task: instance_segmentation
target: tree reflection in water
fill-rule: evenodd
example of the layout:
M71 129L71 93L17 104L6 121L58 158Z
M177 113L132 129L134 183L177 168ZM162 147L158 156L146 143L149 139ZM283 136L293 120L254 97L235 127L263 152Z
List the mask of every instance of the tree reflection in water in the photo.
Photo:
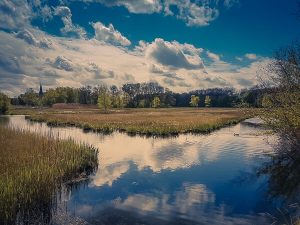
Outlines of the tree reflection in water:
M266 175L269 177L268 184L268 196L272 199L278 199L281 205L278 209L278 213L273 218L275 223L295 224L299 224L300 214L300 141L299 134L295 136L282 136L278 143L275 147L276 153L271 156L271 161L265 164L257 170L259 176Z

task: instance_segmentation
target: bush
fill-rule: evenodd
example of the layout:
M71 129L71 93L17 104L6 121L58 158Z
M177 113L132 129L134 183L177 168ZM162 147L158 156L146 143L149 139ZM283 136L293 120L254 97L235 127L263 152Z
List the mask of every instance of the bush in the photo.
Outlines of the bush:
M0 92L0 114L3 114L7 112L9 108L10 101L9 97L4 94Z

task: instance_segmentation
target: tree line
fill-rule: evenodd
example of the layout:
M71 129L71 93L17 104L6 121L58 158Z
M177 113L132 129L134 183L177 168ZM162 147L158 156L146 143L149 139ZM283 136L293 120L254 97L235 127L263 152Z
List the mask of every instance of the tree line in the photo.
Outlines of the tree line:
M108 86L102 84L94 87L86 86L78 88L64 87L60 87L49 89L42 94L35 91L31 88L27 89L25 93L23 93L16 97L11 99L11 105L42 106L49 107L57 103L68 103L91 104L98 105L106 110L108 108L125 108L176 107L235 107L239 106L256 107L260 107L262 102L263 90L258 88L247 89L238 91L232 88L215 88L199 90L196 90L184 93L177 93L163 87L157 83L153 82L147 83L133 83L125 84L121 87L117 87L116 85Z

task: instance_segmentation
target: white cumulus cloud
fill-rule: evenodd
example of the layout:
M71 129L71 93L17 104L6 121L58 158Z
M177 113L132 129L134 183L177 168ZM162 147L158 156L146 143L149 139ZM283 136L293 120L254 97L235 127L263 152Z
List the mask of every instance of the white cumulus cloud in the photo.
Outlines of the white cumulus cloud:
M178 18L184 21L189 26L204 26L208 25L219 16L219 11L217 7L217 5L211 6L212 1L203 1L205 0L193 2L189 0L165 0L164 3L164 10L166 15L176 16ZM176 11L171 9L173 7L177 8L178 13L174 12Z
M220 56L212 52L208 51L206 53L209 58L214 61L220 61Z
M103 4L107 6L122 6L128 9L129 12L134 13L144 13L148 14L158 12L160 11L162 7L161 4L160 0L96 0L96 1ZM95 2L95 1L95 0L85 0L83 1L90 2Z
M252 53L249 53L245 54L245 57L250 60L254 60L257 59L257 55Z
M95 39L97 39L99 41L104 41L102 42L109 43L115 45L129 46L131 43L127 38L123 36L120 32L116 30L112 24L108 24L110 25L107 27L103 24L100 22L95 22L97 23L92 23L92 25L95 31Z
M181 44L176 41L170 42L164 40L160 38L156 38L152 43L140 43L141 48L145 53L147 57L154 59L156 62L174 69L178 69L182 68L187 69L203 69L204 67L203 63L199 55L202 50L201 49L189 44Z
M68 36L74 36L80 38L85 38L86 34L86 31L81 27L77 25L73 24L72 19L72 15L71 11L68 7L64 6L59 6L55 8L54 14L61 17L62 20L65 27L61 28L61 33Z

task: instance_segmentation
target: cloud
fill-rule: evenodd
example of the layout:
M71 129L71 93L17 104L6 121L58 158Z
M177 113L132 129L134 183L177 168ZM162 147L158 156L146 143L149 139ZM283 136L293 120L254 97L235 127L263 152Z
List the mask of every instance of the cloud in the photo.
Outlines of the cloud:
M15 36L16 37L20 39L22 39L28 43L28 44L36 46L42 48L52 48L52 44L48 39L44 38L39 39L35 37L36 36L27 29L25 29L16 33Z
M98 2L110 7L115 6L122 6L128 9L129 12L134 13L143 13L148 14L160 12L162 7L160 1L161 0L99 0L95 1ZM85 0L85 2L93 2L93 0Z
M165 0L164 5L164 10L166 15L172 15L170 16L176 15L177 18L182 20L189 26L204 26L208 25L219 16L219 11L216 7L218 6L211 7L211 2L209 1L200 1L192 2L189 0L180 1L174 0ZM176 7L178 12L178 14L176 14L172 8L172 7Z
M225 66L220 66L220 67L216 69L217 65L213 64L207 66L208 73L211 78L215 77L219 77L223 79L227 83L226 86L229 87L233 87L238 89L247 88L251 87L257 84L258 80L257 79L257 72L259 68L267 66L271 59L267 58L262 58L261 56L258 60L254 60L249 64L245 66L236 65L228 63L227 62Z
M206 69L208 73L211 72L217 73L221 73L225 71L231 72L235 72L236 70L240 68L240 66L239 64L235 64L229 63L225 61L221 60L217 60L215 61L214 61L210 64L207 63L206 65Z
M155 81L175 92L183 92L201 88L223 87L224 85L239 88L243 88L256 83L256 70L259 65L258 60L254 60L247 66L242 66L226 62L211 54L215 61L205 62L205 68L200 54L210 52L206 49L199 48L187 43L180 43L176 41L167 41L158 38L150 42L141 41L135 48L129 49L125 48L121 45L113 45L103 41L99 41L94 38L90 39L83 39L52 36L35 28L31 27L15 32L8 32L0 31L0 52L1 56L0 67L0 90L15 95L25 91L29 87L37 87L40 79L45 85L45 89L61 86L79 87L83 85L96 85L102 83L120 86L126 83ZM71 12L67 9L63 9L59 14L65 17L69 17ZM42 44L45 39L51 44ZM251 81L246 83L243 79ZM263 60L260 56L259 61Z
M206 52L206 53L208 57L214 61L220 61L220 56L216 54L209 51Z
M71 19L72 14L70 9L68 7L64 6L58 6L60 7L56 7L55 10L55 15L62 17L70 17Z
M95 79L99 79L114 78L116 76L114 72L110 70L111 71L106 71L100 68L97 64L93 63L89 63L87 67L85 69L89 72L94 73L95 76L94 77Z
M15 38L14 38L12 34L8 34L4 32L0 32L0 56L1 54L0 61L0 78L4 78L0 83L4 81L6 78L11 77L11 74L15 74L15 76L19 79L22 75L24 72L24 68L22 67L21 60L26 58L25 55L31 57L30 53L26 54L26 49L23 44L24 42Z
M95 39L98 39L96 40L101 41L115 45L129 46L131 43L127 38L122 35L119 31L115 30L113 25L111 24L107 27L100 22L95 22L97 23L92 23L92 25L95 31Z
M125 74L122 78L124 82L125 80L125 83L132 83L136 82L135 77L133 75L126 73Z
M67 71L73 71L75 70L75 66L74 66L72 61L67 58L63 56L57 56L55 60L54 61L53 63L52 61L52 66L58 69L64 70Z
M257 55L252 53L249 53L245 54L245 57L250 60L256 60L257 59Z
M1 56L0 59L0 65L1 69L11 73L15 73L18 74L23 72L23 71L18 61L18 58L16 57L9 57Z
M21 0L0 0L0 28L11 30L19 30L24 28L28 28L31 26L30 23L33 18L41 18L44 23L52 19L53 14L51 8L47 5L47 1L43 1L37 0L33 1Z
M45 82L50 85L55 85L58 77L54 77L49 74L45 73L47 69L49 73L50 66L45 65L44 59L37 53L40 51L44 51L46 56L48 50L43 49L28 43L18 38L12 33L6 33L2 31L0 33L0 89L12 96L16 95L30 87L34 87L33 85L38 84L40 78L44 78Z
M244 78L237 78L237 83L242 86L247 87L249 87L254 86L254 82L251 80Z
M149 70L151 73L156 74L160 76L165 77L163 80L163 82L172 85L170 86L174 86L176 80L184 80L184 79L178 76L175 72L171 71L165 71L161 68L156 65L152 64L151 63Z
M73 0L76 1L80 1L88 3L93 2L102 4L106 6L111 7L117 6L124 7L131 13L136 13L149 14L158 13L163 14L166 16L173 16L180 20L185 22L187 26L206 26L216 19L217 19L220 13L219 7L223 5L228 8L229 8L238 3L238 0L178 0Z
M168 78L164 78L163 80L164 84L165 84L170 87L172 87L176 86L175 81L172 79Z
M215 86L224 87L229 86L228 82L224 79L220 77L207 77L202 80L205 81Z
M40 8L40 12L39 15L42 19L43 22L47 22L53 18L53 13L51 8L47 5L44 5L46 6Z
M153 59L158 63L162 65L170 67L174 69L184 68L185 69L203 69L204 67L203 63L198 54L200 50L193 46L185 44L181 44L175 41L171 42L165 41L157 37L152 43L142 44L141 49L145 52L147 56Z
M152 64L151 64L149 68L149 70L151 73L160 74L164 73L163 69L162 69L156 65Z
M189 82L183 81L185 80L176 76L165 76L167 77L163 79L163 83L169 87L172 87L172 89L180 87L180 88L184 88L184 89L192 87L192 84L188 83Z
M60 30L63 35L76 37L79 38L85 38L86 36L86 31L81 27L77 25L74 25L71 18L72 16L71 10L68 7L64 6L59 6L55 8L54 13L56 16L60 16L63 22L64 26L64 27L60 29Z
M26 0L1 0L0 3L0 28L2 28L12 30L18 29L29 25L30 20L33 15L31 8Z
M163 13L167 16L175 16L179 19L184 21L188 26L205 26L210 24L214 20L218 17L219 13L217 1L206 1L202 0L193 2L189 0L161 0L163 1L155 0L98 0L95 2L99 2L107 6L122 6L128 9L129 12L134 13L143 13L147 14L154 13ZM225 0L224 5L228 6L232 6L235 0ZM84 0L89 2L93 0ZM210 6L214 3L212 7Z
M149 68L149 72L155 75L155 78L160 77L164 77L163 82L172 85L170 86L174 86L175 85L175 81L181 80L185 80L184 79L177 75L176 72L172 71L165 70L158 66L154 64L151 64Z
M168 78L172 78L174 80L181 80L179 81L183 80L184 80L184 79L180 77L174 72L165 72L161 74L161 76L168 77Z
M232 7L234 5L239 3L239 0L224 0L224 6L228 8Z
M138 81L147 82L149 79L142 69L145 67L143 59L129 54L124 50L110 45L104 45L95 40L75 39L51 36L46 34L42 36L40 31L33 28L24 35L0 31L0 52L1 56L0 69L0 86L1 90L12 95L18 94L25 91L29 87L35 87L41 79L46 88L52 88L56 86L67 86L78 87L89 84L94 85L101 83L105 80L106 84L110 85L114 84L119 85L129 81L134 82L137 74L139 73ZM38 45L39 41L44 38L48 40L52 43L52 48L42 48Z

